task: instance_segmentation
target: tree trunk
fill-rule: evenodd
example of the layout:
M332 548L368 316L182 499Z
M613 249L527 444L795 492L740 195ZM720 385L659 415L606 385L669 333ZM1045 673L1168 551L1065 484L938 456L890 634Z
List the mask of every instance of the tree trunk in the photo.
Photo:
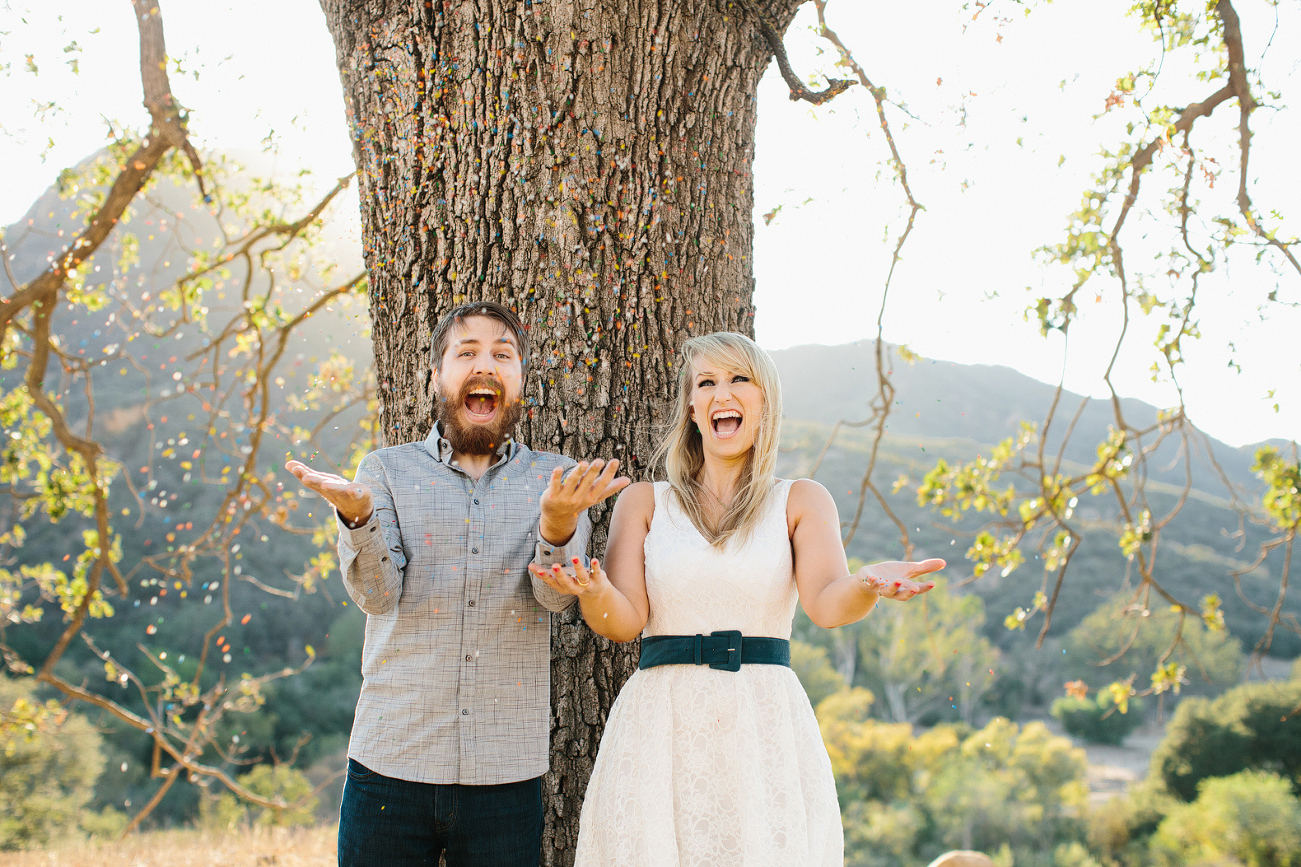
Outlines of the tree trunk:
M675 353L686 337L719 329L752 333L752 168L756 86L772 53L751 16L724 0L321 0L335 42L357 165L383 437L390 444L424 437L431 421L429 355L431 326L455 304L486 297L514 308L529 329L534 349L520 436L530 446L578 457L618 457L635 478L649 476L648 457L672 393ZM617 647L592 635L573 612L553 619L553 725L543 863L572 864L579 810L605 718L622 683L635 667L635 646ZM753 2L782 32L802 0ZM603 548L608 509L601 510L593 551Z

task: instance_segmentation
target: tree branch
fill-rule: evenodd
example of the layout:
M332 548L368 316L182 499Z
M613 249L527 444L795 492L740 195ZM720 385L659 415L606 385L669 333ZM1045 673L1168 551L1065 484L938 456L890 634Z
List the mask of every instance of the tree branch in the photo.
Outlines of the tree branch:
M828 78L828 86L825 90L816 92L810 90L800 79L791 66L781 38L773 24L748 0L734 0L752 19L760 32L768 43L782 75L790 90L790 101L804 100L816 105L830 101L853 85L855 81ZM823 5L819 3L819 14Z

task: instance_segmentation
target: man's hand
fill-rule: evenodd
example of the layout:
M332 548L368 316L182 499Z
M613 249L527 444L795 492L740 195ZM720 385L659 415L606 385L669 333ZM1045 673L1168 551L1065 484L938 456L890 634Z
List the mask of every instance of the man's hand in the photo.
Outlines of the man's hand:
M360 526L369 521L373 511L373 497L371 489L363 483L351 482L336 474L316 471L300 461L290 460L284 465L303 485L325 498L346 522L354 526Z
M865 566L856 573L864 588L877 594L882 598L905 601L930 590L935 586L934 581L915 581L917 577L943 569L947 565L943 559L932 558L918 562L906 561L889 561Z
M598 458L590 462L580 462L565 476L563 467L554 468L548 487L541 496L540 532L544 540L551 545L565 545L577 528L578 516L584 510L605 500L631 483L631 479L625 476L616 477L619 460L604 461Z

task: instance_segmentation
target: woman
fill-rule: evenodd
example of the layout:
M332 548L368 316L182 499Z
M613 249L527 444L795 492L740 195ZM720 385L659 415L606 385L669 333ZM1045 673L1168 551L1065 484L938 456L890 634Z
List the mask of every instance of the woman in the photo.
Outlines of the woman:
M719 333L691 339L684 345L672 428L659 450L669 480L630 485L615 504L604 565L595 558L588 569L576 559L573 570L535 568L535 574L557 589L578 597L584 618L595 631L620 643L643 635L641 663L611 710L582 811L576 865L681 865L842 865L843 835L830 763L805 692L789 666L789 639L797 597L814 624L830 628L862 619L880 597L905 600L934 586L915 578L944 567L944 560L878 563L849 574L836 506L824 486L810 480L776 480L774 474L781 414L780 385L774 363L755 343L740 334Z

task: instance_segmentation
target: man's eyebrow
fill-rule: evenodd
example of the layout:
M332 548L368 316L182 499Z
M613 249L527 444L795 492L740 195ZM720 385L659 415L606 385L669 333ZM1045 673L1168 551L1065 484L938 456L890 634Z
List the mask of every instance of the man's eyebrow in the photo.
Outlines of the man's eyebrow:
M477 337L471 336L466 336L452 342L451 346L457 347L467 345L477 345L481 342ZM517 349L518 348L512 336L507 334L495 338L493 344L499 344L503 343Z

